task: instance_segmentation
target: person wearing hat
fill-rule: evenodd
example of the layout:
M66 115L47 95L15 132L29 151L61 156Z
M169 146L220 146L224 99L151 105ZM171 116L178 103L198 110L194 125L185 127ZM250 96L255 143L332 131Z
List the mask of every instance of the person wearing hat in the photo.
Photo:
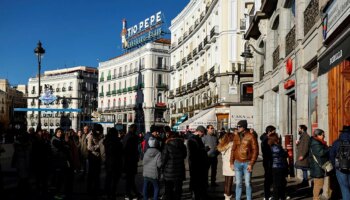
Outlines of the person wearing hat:
M341 132L338 139L334 142L330 150L330 158L332 163L336 170L336 175L340 188L343 199L349 199L350 197L350 170L349 168L345 169L346 168L340 166L339 159L341 158L339 158L341 151L345 151L343 152L349 151L349 147L346 147L350 145L350 126L343 126L343 129L339 132ZM346 163L349 163L349 155ZM344 147L344 150L340 150L342 146L343 149ZM337 160L339 162L336 162L336 158Z
M190 187L192 191L193 196L195 200L202 200L207 199L207 187L208 181L207 183L208 176L207 172L208 161L207 150L204 145L201 138L206 134L206 128L203 126L198 126L196 130L189 138L187 143L188 153L188 159L190 175Z
M237 124L238 134L234 136L234 141L233 146L231 152L230 165L232 169L234 169L236 177L236 195L235 199L241 199L242 191L243 175L245 179L246 192L247 200L251 200L252 198L251 176L253 167L257 159L259 152L258 144L257 139L247 128L247 120L240 120Z

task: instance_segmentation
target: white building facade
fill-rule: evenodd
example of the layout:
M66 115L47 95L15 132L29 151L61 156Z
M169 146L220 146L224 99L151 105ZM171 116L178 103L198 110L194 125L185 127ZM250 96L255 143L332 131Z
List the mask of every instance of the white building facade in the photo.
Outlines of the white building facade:
M135 119L136 91L140 83L144 98L143 107L145 123L145 130L149 131L151 125L162 126L168 125L169 117L167 106L166 90L168 91L170 66L170 57L168 52L170 48L170 40L159 39L155 41L148 43L141 47L132 51L112 59L99 63L98 112L105 116L105 121L110 122L114 122L126 130L128 126L134 123Z
M52 133L56 128L60 127L66 129L72 128L76 131L82 127L82 122L90 120L91 114L97 106L97 90L98 72L96 68L94 68L83 66L78 66L76 67L47 71L41 76L41 95L38 94L38 79L37 77L29 79L28 86L29 93L27 102L28 108L38 108L38 96L40 96L46 91L51 91L52 95L56 96L57 100L50 104L46 105L42 103L40 105L41 108L66 109L81 109L81 112L66 112L62 111L52 112L41 112L41 125L42 129L46 129ZM36 128L38 121L38 111L29 111L27 114L27 120L28 128L31 127Z
M254 5L254 1L242 1L234 0L230 1L222 0L207 0L203 1L195 0L191 0L188 4L172 21L170 26L172 43L170 52L171 56L171 65L172 71L170 77L170 89L168 97L171 110L171 124L173 128L183 132L188 127L193 130L198 125L204 125L213 124L217 129L234 127L239 119L247 119L250 126L253 126L252 116L253 96L253 72L250 64L244 65L244 59L240 56L244 49L244 43L243 36L249 23L249 13ZM188 118L187 122L182 123L184 118Z

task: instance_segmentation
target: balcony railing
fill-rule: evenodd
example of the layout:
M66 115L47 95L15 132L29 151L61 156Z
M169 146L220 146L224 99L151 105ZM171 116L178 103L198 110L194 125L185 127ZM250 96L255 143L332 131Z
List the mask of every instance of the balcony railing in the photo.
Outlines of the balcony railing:
M296 40L295 25L289 32L286 36L286 48L285 50L286 54L285 54L286 56L290 54L293 50L295 48Z
M193 25L191 26L190 26L189 30L189 34L191 34L192 33L194 29Z
M129 92L133 91L133 87L128 87L128 92Z
M118 78L121 77L122 77L122 73L118 73Z
M127 92L127 88L123 88L122 92L125 93Z
M199 104L195 104L194 107L195 110L199 110L200 109L200 105Z
M176 90L176 95L180 94L181 90L180 86L179 88L176 88L175 92Z
M100 82L103 82L104 81L104 77L100 77Z
M272 57L273 55L273 69L277 68L280 57L280 55L279 44L274 51Z
M183 37L179 37L178 42L178 44L181 44L183 40Z
M215 76L215 67L212 67L209 71L210 79L214 78Z
M194 80L192 82L192 88L195 88L197 86L197 82L198 81Z
M218 28L218 26L215 26L211 29L210 34L210 38L215 38L213 37L219 35Z
M195 58L197 55L197 48L194 48L192 52L192 56Z
M208 37L205 37L203 41L203 45L205 46L209 44L208 39Z
M206 72L204 73L202 78L204 83L206 83L208 80L208 72Z
M195 22L195 26L196 28L199 24L199 19L196 19Z
M114 97L117 93L117 90L112 90L112 94Z
M306 35L308 33L318 20L319 18L319 0L311 0L307 7L306 8L304 12L304 35Z
M122 93L122 89L118 89L117 92L117 94L121 94Z
M170 66L169 70L170 68L170 71L173 71L175 67L174 66Z
M156 88L158 88L160 90L166 90L168 88L167 84L162 83L158 83L156 86Z
M99 96L102 97L104 97L104 92L100 92Z
M203 48L203 46L201 42L198 46L198 52L202 52Z
M192 59L192 54L190 52L187 56L187 61L191 61Z
M127 75L127 71L124 71L123 74L123 76L126 76Z
M169 91L168 99L173 99L174 97L174 91L172 90Z
M107 80L111 80L112 76L111 78L111 75L108 75L107 78Z
M188 36L189 35L187 31L185 31L184 34L183 38L186 39Z
M112 79L116 79L117 77L115 73L113 76L112 74Z
M199 76L197 80L199 86L200 85L204 82L203 81L202 76L203 78L202 74L201 76Z
M182 58L181 64L184 65L186 64L186 58Z
M186 91L186 85L183 85L181 88L181 93L187 92Z
M111 91L108 91L106 94L106 96L111 96Z
M141 70L145 69L145 65L141 65L140 67L140 71Z
M176 63L176 67L177 69L180 68L181 64L180 61Z
M187 83L186 88L187 86L187 90L191 90L191 83Z
M205 12L203 11L200 16L200 21L202 21L203 20L205 16Z

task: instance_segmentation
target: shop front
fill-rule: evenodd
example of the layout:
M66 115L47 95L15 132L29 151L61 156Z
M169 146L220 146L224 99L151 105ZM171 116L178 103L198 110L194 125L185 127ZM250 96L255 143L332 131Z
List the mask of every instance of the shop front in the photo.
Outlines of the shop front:
M350 27L349 23L350 17L350 2L346 1L334 0L329 3L324 10L323 29L324 44L327 46L326 50L318 58L319 66L318 77L328 73L328 95L329 139L330 144L338 138L339 132L344 125L350 125Z

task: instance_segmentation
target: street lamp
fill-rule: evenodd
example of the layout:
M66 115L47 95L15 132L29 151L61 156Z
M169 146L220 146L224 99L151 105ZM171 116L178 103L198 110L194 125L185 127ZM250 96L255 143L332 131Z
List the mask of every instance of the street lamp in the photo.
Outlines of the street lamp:
M241 57L245 58L244 59L244 72L246 72L246 62L247 58L253 58L253 56L250 50L248 42L246 42L245 45L244 52L242 52Z
M38 59L38 119L37 130L41 130L41 119L40 102L40 93L41 95L40 81L41 61L42 57L45 53L45 49L41 47L43 46L42 45L40 41L39 41L37 45L38 45L34 50L34 52L36 55Z

